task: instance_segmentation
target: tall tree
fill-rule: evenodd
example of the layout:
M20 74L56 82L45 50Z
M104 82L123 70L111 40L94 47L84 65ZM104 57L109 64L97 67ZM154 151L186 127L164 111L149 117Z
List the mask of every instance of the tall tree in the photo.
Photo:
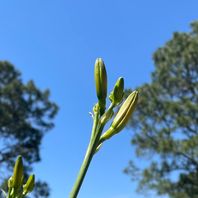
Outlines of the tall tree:
M48 131L54 126L53 121L58 109L57 105L49 100L49 96L50 94L49 90L42 91L37 88L33 81L30 81L26 83L23 83L20 72L16 70L14 66L10 63L6 61L0 61L0 169L1 181L2 181L9 176L14 164L17 155L23 155L25 173L28 174L32 169L33 163L41 161L40 152L40 147L43 136ZM43 183L39 181L36 186L37 186L37 190L35 193L35 197L48 197L49 193L47 192L49 189L46 183Z
M139 189L150 189L155 191L160 195L166 194L171 198L198 198L198 21L191 24L192 31L185 33L178 32L173 34L173 38L155 52L153 57L155 65L155 69L151 78L151 82L143 85L137 89L140 91L139 104L131 119L129 126L134 131L132 140L132 144L135 148L137 157L147 159L143 167L136 167L134 161L130 161L129 165L124 171L132 176L139 176Z

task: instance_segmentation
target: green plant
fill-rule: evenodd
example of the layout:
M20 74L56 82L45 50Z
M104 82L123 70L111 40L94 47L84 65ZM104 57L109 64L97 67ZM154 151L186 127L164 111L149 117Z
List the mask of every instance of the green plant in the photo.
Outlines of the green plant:
M69 197L72 198L76 198L78 194L83 181L91 161L93 157L100 149L102 145L105 141L121 131L126 125L130 117L136 106L138 98L138 91L133 91L122 104L119 110L115 116L108 130L103 133L103 130L108 121L112 119L114 115L114 108L118 107L122 103L124 92L124 80L122 77L118 78L113 90L109 96L110 101L110 105L106 110L107 85L107 75L105 65L102 59L98 57L95 64L95 79L98 102L94 105L93 110L92 116L93 120L93 126L89 144L82 164L77 178ZM8 181L8 193L4 193L6 198L24 198L27 194L33 190L34 186L34 175L30 176L25 185L23 185L23 167L22 158L23 157L19 156L15 164L14 170L13 174Z
M8 183L8 191L7 193L2 190L4 197L9 198L23 198L25 197L33 190L35 181L35 176L31 174L24 185L24 180L23 163L22 158L23 157L19 156L18 157L15 164L13 172L13 175L9 178Z
M102 59L98 58L95 63L95 70L94 72L95 76L96 90L98 101L93 108L93 114L92 112L93 122L93 126L89 144L82 164L77 178L69 197L72 198L76 198L77 196L85 176L91 161L93 157L100 149L102 145L105 141L121 131L126 125L131 115L134 110L137 103L138 97L138 91L133 91L122 104L118 112L115 116L108 130L103 133L103 129L107 122L111 120L114 115L113 109L117 107L122 103L124 92L124 80L122 77L118 78L113 90L109 96L110 102L110 106L106 109L107 85L107 75L105 65Z

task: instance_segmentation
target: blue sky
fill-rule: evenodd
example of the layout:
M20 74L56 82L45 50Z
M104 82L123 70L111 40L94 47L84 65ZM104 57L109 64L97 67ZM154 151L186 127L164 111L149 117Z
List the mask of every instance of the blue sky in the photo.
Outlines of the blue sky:
M51 99L59 105L60 109L55 121L55 128L46 135L41 146L42 162L34 166L37 178L45 180L49 183L52 189L51 198L67 197L72 186L84 155L90 134L92 121L88 113L96 101L93 73L95 60L98 56L103 58L106 64L109 80L109 92L119 76L124 76L126 88L133 88L150 81L150 74L153 70L152 53L169 39L174 31L189 31L189 24L198 18L198 0L168 0L164 1L154 0L86 0L82 1L62 0L21 0L15 1L1 0L0 25L0 59L12 62L22 73L24 82L32 78L41 89L49 88L51 92ZM130 178L122 173L129 160L135 158L133 149L130 145L132 131L124 130L123 132L107 142L93 160L78 198L142 198L142 196L135 193L136 183L130 181ZM138 160L139 165L143 165L144 161Z

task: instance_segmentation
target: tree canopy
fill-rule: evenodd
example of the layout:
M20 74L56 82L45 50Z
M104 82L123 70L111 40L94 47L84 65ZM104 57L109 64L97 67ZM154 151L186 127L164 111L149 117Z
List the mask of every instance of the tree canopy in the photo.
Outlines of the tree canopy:
M50 94L49 90L42 91L37 88L33 81L29 81L26 83L22 82L21 74L12 64L6 61L0 61L0 169L1 173L0 173L2 181L7 177L8 177L17 157L19 154L23 156L25 173L27 174L32 168L32 164L41 160L40 153L40 147L42 139L45 133L51 129L54 125L53 120L57 112L58 108L56 104L49 99ZM35 196L38 197L38 193L41 197L48 197L47 193L42 191L43 188L45 192L48 188L46 183L38 182L36 186L39 186Z
M139 179L139 190L150 189L155 191L160 195L166 194L171 198L193 198L198 197L198 21L191 24L192 31L187 33L181 32L174 33L172 38L164 46L157 49L153 56L155 68L152 74L150 83L147 83L137 88L140 92L139 103L130 121L129 127L133 130L132 144L135 148L137 157L146 159L144 166L134 168L135 161L130 161L129 165L124 171L133 177L138 173Z

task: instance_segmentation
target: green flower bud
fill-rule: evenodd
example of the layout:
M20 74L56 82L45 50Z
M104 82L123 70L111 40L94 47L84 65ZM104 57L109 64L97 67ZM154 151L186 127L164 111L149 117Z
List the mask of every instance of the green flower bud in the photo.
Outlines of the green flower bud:
M98 113L100 108L98 103L96 103L93 107L93 113L94 115Z
M123 98L124 92L124 80L121 76L117 81L112 92L111 92L109 97L110 101L114 104L112 105L116 105L120 104Z
M107 90L107 75L105 65L102 59L101 58L97 58L95 64L95 69L94 73L96 88L97 95L99 103L100 109L100 114L102 115L105 111L106 102Z
M22 186L23 178L23 165L22 158L23 157L19 156L18 157L15 164L12 178L12 184L13 188L18 189Z
M10 196L12 196L14 193L13 183L13 179L12 176L8 179L8 183L7 181L8 185L8 187ZM7 196L6 195L6 197L7 197Z
M107 139L111 138L114 135L118 133L125 127L133 112L136 106L138 99L138 91L135 91L130 94L122 105L114 119L109 129L102 135L100 139L100 143Z
M13 180L12 175L8 180L8 188L12 188L13 186Z
M23 195L26 195L32 191L34 187L35 181L35 176L34 175L30 175L26 183L23 187Z
M109 109L109 110L105 112L101 118L101 124L104 125L113 117L114 113L113 109Z

